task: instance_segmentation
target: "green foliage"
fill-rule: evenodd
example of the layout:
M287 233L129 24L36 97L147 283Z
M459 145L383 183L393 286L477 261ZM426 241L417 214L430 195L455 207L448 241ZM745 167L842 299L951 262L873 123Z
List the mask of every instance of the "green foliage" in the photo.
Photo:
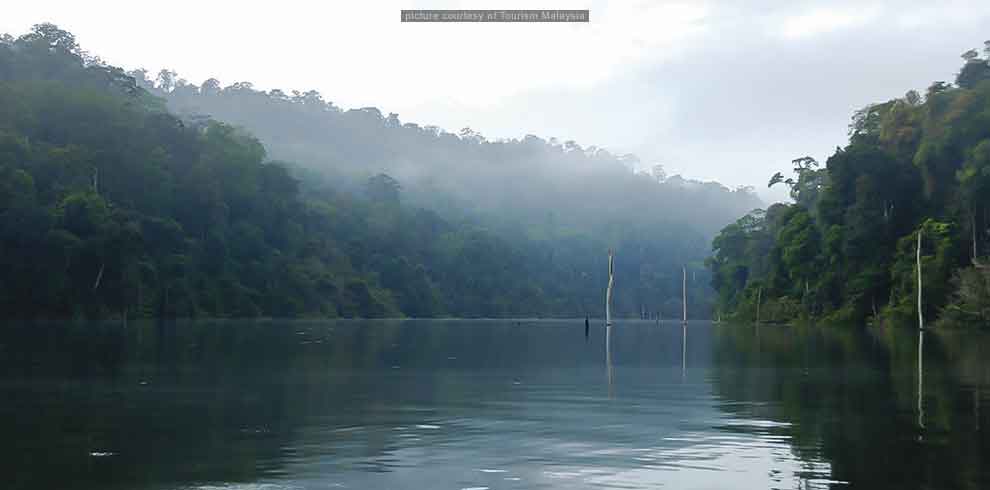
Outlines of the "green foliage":
M0 39L0 309L9 315L30 317L287 316L370 317L397 316L568 316L601 313L605 249L618 249L616 313L629 315L662 310L667 317L680 310L681 266L688 264L691 314L707 318L712 301L708 272L701 266L708 235L735 213L758 202L749 190L630 172L630 158L536 138L493 142L466 128L457 135L402 122L373 108L342 112L316 93L257 92L246 82L223 88L213 79L195 88L167 69L152 81L144 70L127 74L83 52L71 34L45 23L22 37ZM212 113L236 124L228 124L197 114ZM185 116L169 114L165 103Z
M953 280L955 292L950 303L939 320L937 325L965 325L984 326L990 323L990 271L984 265L977 266L960 269Z
M522 138L492 140L467 127L456 132L401 121L397 113L384 114L373 106L345 111L314 91L261 91L242 81L224 87L214 78L193 86L170 74L153 80L145 71L133 71L137 84L165 100L170 108L190 120L200 120L205 113L251 130L275 158L292 161L305 193L325 191L327 181L338 193L368 198L368 249L376 255L354 258L363 267L398 267L392 259L403 255L414 269L419 263L439 294L444 311L452 315L594 315L602 312L602 258L609 247L617 250L616 315L638 315L644 310L671 316L680 312L681 267L688 263L690 314L709 319L713 300L706 270L701 265L713 234L736 216L761 204L749 188L729 189L717 183L691 181L678 176L667 177L662 166L655 165L648 174L631 155L616 155L602 149L528 135ZM417 252L412 249L426 244L418 231L395 233L393 228L413 225L396 219L396 210L419 208L447 224L449 233L434 250ZM456 254L474 254L476 241L491 242L477 260L462 261ZM379 244L407 236L418 236L399 247ZM357 222L347 229L348 236L366 236ZM352 205L338 207L338 218L356 211ZM388 273L394 279L408 274Z
M758 226L745 233L739 223L724 228L713 243L715 257L709 262L719 294L718 308L751 319L755 288L762 288L764 305L787 305L777 309L788 319L812 318L858 322L871 318L907 319L917 314L916 244L919 231L922 235L922 272L924 283L924 317L932 320L943 311L979 319L983 300L979 272L959 269L986 254L990 197L990 89L983 72L987 62L974 51L968 56L955 88L938 81L930 87L924 101L912 90L904 98L869 106L853 115L848 146L837 149L820 170L807 158L794 160L797 179L786 179L779 171L770 181L788 183L794 203L770 208Z
M923 311L925 318L933 319L942 308L952 292L951 285L952 276L958 265L960 237L952 224L926 219L916 232L902 238L898 242L894 260L890 269L892 278L890 304L885 313L892 317L902 319L914 318L917 313L917 239L919 231L922 236L922 245Z

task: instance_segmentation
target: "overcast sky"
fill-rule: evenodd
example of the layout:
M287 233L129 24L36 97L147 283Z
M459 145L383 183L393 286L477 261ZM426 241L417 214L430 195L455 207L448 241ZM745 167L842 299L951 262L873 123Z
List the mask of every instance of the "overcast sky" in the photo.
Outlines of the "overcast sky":
M399 114L403 121L437 125L452 131L469 126L490 138L535 134L639 155L644 165L663 163L672 174L735 185L753 185L764 194L767 178L797 156L810 155L822 161L844 141L851 112L867 104L896 97L913 88L921 91L935 80L952 81L961 61L958 55L990 38L990 1L866 1L817 2L758 0L672 2L623 0L359 1L303 1L255 2L208 0L135 3L119 1L40 1L8 4L0 17L0 32L23 34L34 23L49 21L74 33L85 49L122 68L172 68L194 84L213 76L225 84L250 80L257 88L317 89L341 108L371 106ZM400 9L421 8L536 8L591 9L589 24L400 24Z

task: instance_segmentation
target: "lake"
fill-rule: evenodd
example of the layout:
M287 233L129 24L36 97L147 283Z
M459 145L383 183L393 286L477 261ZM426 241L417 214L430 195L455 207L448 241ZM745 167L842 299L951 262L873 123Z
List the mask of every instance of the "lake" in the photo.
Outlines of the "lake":
M987 335L974 331L927 332L921 341L914 330L689 324L618 321L606 341L605 328L595 321L586 339L583 320L311 321L230 321L73 324L5 324L0 342L0 487L10 489L386 489L785 488L989 488L990 437L986 437L990 343Z

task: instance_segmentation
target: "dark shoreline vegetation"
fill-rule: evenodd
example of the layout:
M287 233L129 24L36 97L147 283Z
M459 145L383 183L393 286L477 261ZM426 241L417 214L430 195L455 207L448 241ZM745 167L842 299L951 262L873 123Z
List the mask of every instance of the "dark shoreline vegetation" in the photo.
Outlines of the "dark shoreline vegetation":
M601 316L606 248L616 247L616 314L631 317L659 311L671 318L680 310L681 266L688 267L691 314L707 319L715 299L704 263L712 235L736 216L761 205L751 190L666 176L659 165L652 174L634 171L635 157L530 136L520 139L491 141L465 127L458 135L405 122L372 108L342 111L315 92L258 91L245 81L222 88L213 78L196 87L164 69L153 82L140 70L126 72L82 51L72 34L43 23L24 36L0 35L0 311L13 318L287 317L420 317Z
M983 56L976 50L967 51L955 85L935 81L923 96L911 90L904 97L869 106L855 113L851 124L849 144L829 157L823 169L810 157L794 159L793 179L777 173L767 185L788 184L794 204L778 204L750 213L722 230L713 242L714 256L708 260L718 295L717 308L731 318L753 321L759 305L761 320L784 322L795 321L917 323L916 245L919 232L922 238L923 313L927 322L948 325L990 325L990 154L990 41L986 43Z

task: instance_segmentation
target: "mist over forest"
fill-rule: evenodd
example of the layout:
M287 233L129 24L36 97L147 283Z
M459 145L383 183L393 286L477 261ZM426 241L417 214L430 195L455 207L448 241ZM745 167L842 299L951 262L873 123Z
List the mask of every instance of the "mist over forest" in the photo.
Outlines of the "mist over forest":
M0 204L4 216L2 276L9 279L0 299L4 309L21 316L69 317L90 316L280 316L391 317L601 316L603 308L607 249L616 250L616 314L627 316L679 313L682 269L687 271L690 315L709 319L714 296L704 264L714 232L761 204L752 191L664 175L661 165L642 173L634 156L528 135L519 139L490 141L468 128L456 133L407 122L373 108L341 110L316 92L257 91L246 81L224 87L214 78L194 86L167 69L151 78L145 70L112 68L80 47L70 32L43 23L22 36L3 35L0 51L0 166L4 192Z
M761 203L752 196L752 189L730 190L715 182L696 182L675 175L669 179L661 165L649 165L650 171L636 170L645 166L632 154L617 155L596 146L583 147L575 141L546 140L534 135L491 141L466 126L455 133L438 127L401 121L397 113L385 114L377 108L341 109L315 91L254 90L250 82L237 82L224 87L213 77L198 85L187 82L172 70L162 70L153 77L144 69L129 72L144 89L165 99L172 111L188 119L207 116L249 129L264 143L271 156L319 172L339 186L359 185L374 174L384 173L398 180L411 204L445 212L449 216L491 220L508 226L522 225L538 236L550 236L594 229L621 221L647 226L686 225L706 236L713 235L728 219Z

